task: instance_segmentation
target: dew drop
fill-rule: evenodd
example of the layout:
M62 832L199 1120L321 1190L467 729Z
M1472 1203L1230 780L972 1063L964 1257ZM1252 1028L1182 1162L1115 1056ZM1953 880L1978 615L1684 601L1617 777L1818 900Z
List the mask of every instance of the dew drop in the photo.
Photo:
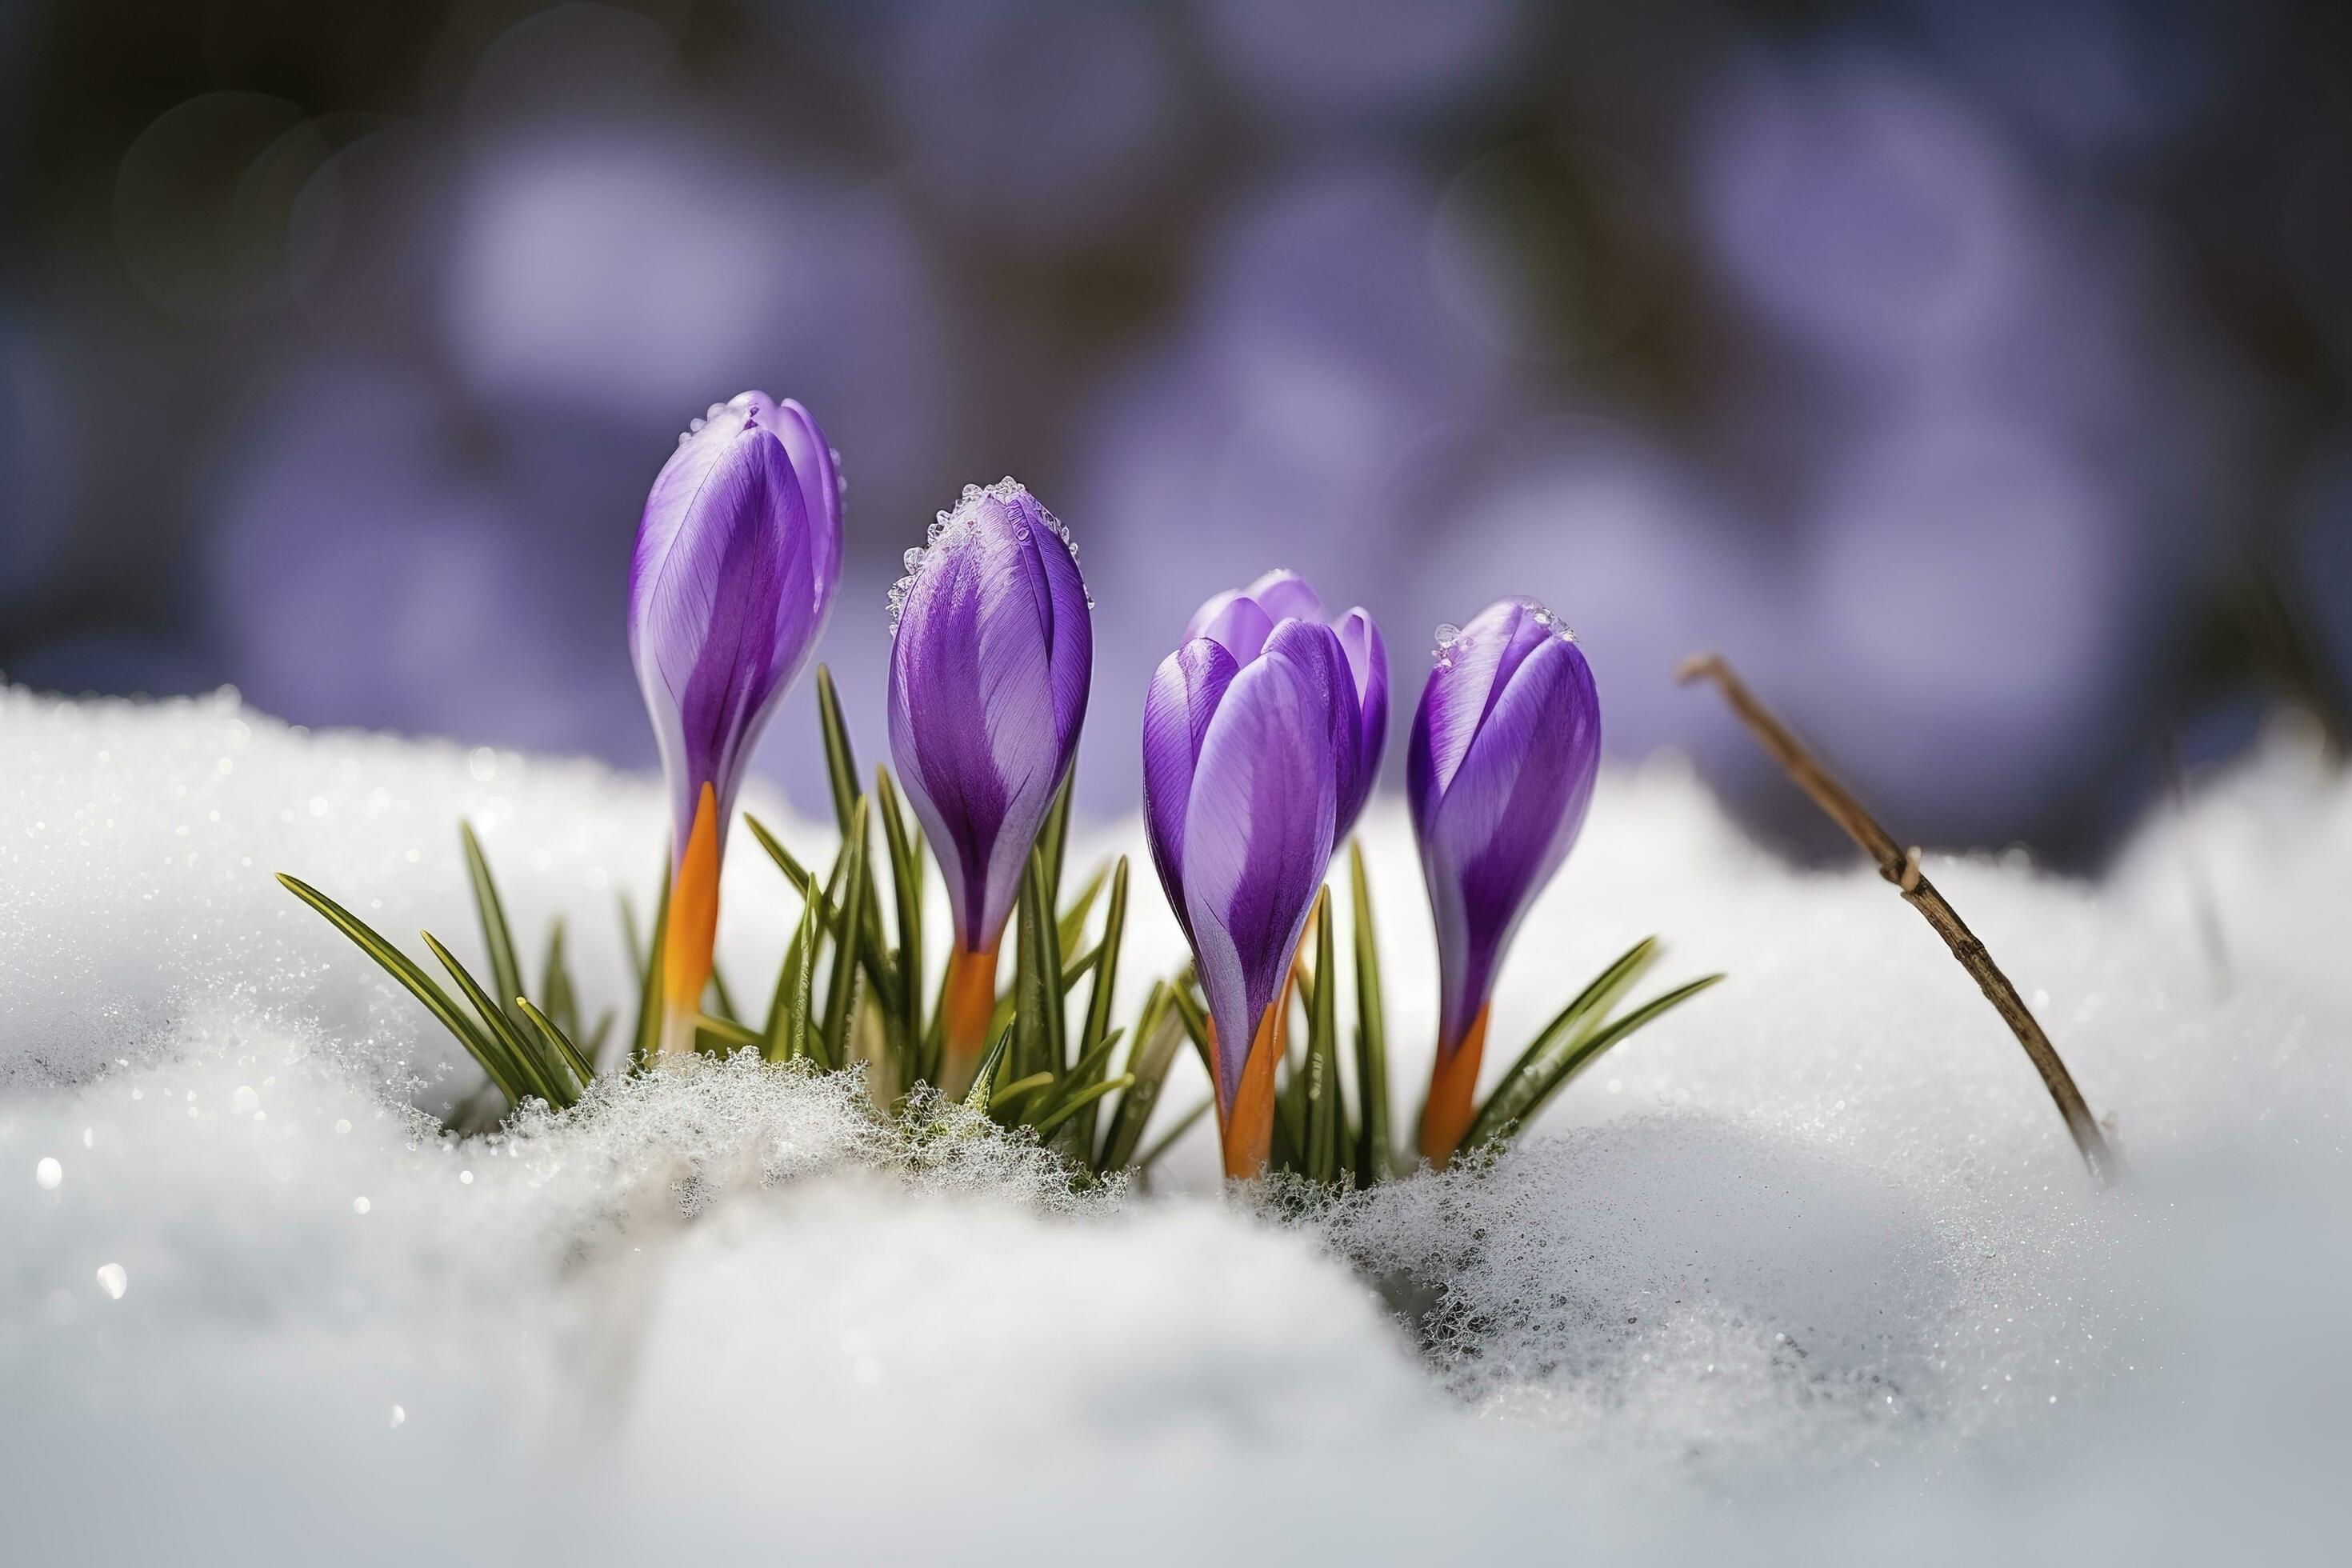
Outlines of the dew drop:
M99 1267L95 1272L96 1281L110 1299L120 1300L127 1290L127 1272L120 1263L109 1262Z

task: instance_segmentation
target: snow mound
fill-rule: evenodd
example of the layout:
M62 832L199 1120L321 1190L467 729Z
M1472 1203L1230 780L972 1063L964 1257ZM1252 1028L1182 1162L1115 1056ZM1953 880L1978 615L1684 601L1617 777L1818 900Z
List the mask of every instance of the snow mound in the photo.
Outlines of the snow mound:
M1977 1560L1999 1552L2313 1552L2347 1449L2352 983L2342 964L2352 795L2293 733L2147 830L2099 884L2048 879L2017 858L1930 861L1930 869L2033 1002L2130 1164L2122 1193L2094 1190L2023 1057L1942 948L1872 872L1793 873L1750 847L1673 763L1605 774L1586 840L1523 934L1495 1012L1497 1053L1513 1050L1569 990L1642 934L1668 938L1654 985L1716 967L1733 978L1603 1060L1494 1166L1251 1214L1217 1196L1206 1137L1178 1149L1160 1192L1073 1191L1044 1154L942 1106L910 1126L878 1121L856 1081L739 1061L663 1071L486 1139L451 1140L432 1121L475 1080L429 1020L269 876L300 874L400 940L425 925L476 957L455 821L480 829L520 932L564 918L590 1011L629 1006L615 904L651 892L665 816L655 784L581 763L282 726L222 697L151 706L0 694L0 1444L11 1558L139 1561L219 1539L254 1561L576 1560L763 1549L824 1560L1181 1560L1244 1549L1420 1563L1487 1553ZM1400 1089L1425 1070L1433 974L1403 813L1381 805L1365 828L1385 937ZM729 863L724 964L742 992L764 987L796 910L747 840ZM1138 991L1180 953L1171 921L1139 896L1125 981ZM822 851L824 832L759 799L751 808ZM1134 853L1132 824L1083 847ZM1202 1091L1187 1061L1169 1113Z

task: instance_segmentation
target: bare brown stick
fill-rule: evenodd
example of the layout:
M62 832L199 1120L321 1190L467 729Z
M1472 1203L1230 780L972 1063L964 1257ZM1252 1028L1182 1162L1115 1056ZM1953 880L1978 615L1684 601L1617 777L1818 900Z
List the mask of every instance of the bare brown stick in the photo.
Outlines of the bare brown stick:
M1751 691L1721 656L1702 653L1685 661L1676 672L1680 683L1712 680L1734 712L1801 788L1875 861L1880 871L1922 915L1972 976L2023 1047L2058 1108L2086 1164L2102 1184L2111 1185L2121 1176L2118 1161L2073 1079L2040 1025L1985 947L1921 870L1917 850L1902 847Z

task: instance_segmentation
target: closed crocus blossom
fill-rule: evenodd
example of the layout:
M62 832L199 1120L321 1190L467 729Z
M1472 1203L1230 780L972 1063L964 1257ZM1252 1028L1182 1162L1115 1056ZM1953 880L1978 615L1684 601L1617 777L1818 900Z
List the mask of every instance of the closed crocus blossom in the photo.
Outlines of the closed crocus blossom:
M1335 618L1328 616L1321 597L1301 575L1286 568L1270 571L1245 588L1223 592L1205 602L1190 620L1181 639L1186 646L1203 637L1216 642L1244 666L1257 657L1280 622L1294 618L1329 626L1339 638L1358 706L1351 744L1344 750L1334 843L1343 842L1360 815L1377 778L1386 742L1389 715L1389 668L1384 644L1370 614L1360 605Z
M1367 739L1358 669L1379 668L1380 701L1385 703L1385 662L1368 618L1361 619L1360 667L1302 582L1281 574L1283 592L1311 613L1270 616L1258 593L1276 578L1207 606L1194 623L1204 628L1162 662L1147 694L1143 729L1146 828L1164 889L1191 943L1209 1006L1215 1095L1224 1169L1229 1177L1255 1175L1270 1149L1275 1068L1283 1052L1291 963L1338 839L1360 805L1381 744L1377 732Z
M1597 693L1590 666L1562 623L1531 599L1509 598L1491 605L1462 629L1441 628L1436 660L1415 715L1408 748L1408 792L1438 940L1442 987L1438 1049L1420 1134L1420 1152L1441 1167L1452 1157L1470 1123L1492 989L1502 958L1525 911L1562 864L1587 815L1598 766L1601 734Z
M908 574L895 589L887 722L893 760L948 884L954 930L942 1009L942 1087L953 1094L965 1089L989 1041L999 946L1037 834L1071 763L1087 702L1091 670L1091 607L1068 532L1024 487L1009 478L987 488L967 487L954 510L939 514L925 548L908 552Z
M798 403L749 391L695 421L653 483L637 531L626 612L631 652L658 742L674 812L672 881L662 954L660 1055L690 1050L715 938L719 868L737 788L755 741L810 653L824 624L840 577L840 485L834 458L817 424Z

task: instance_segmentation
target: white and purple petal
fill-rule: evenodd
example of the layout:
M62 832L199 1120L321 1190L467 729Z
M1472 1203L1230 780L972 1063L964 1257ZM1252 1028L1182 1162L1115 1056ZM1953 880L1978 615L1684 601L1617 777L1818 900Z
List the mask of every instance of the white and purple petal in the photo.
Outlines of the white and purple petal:
M1589 807L1599 761L1601 732L1597 691L1588 661L1548 612L1528 601L1507 600L1490 607L1444 647L1416 713L1407 754L1409 795L1438 936L1442 990L1441 1038L1459 1041L1488 997L1497 967L1525 911L1567 858Z
M1289 620L1277 626L1259 658L1241 667L1227 681L1202 734L1181 835L1181 879L1186 921L1219 1042L1219 1103L1230 1113L1258 1021L1278 994L1328 864L1337 814L1339 775L1354 699L1337 635L1320 623Z
M1071 761L1087 704L1091 671L1091 618L1083 580L1057 521L1018 486L1007 481L982 490L974 486L915 562L897 600L888 698L889 742L901 782L940 862L961 946L974 952L993 945L1013 909L1032 844Z
M1182 881L1183 828L1202 746L1209 723L1241 666L1224 647L1208 637L1191 640L1162 661L1146 693L1143 721L1143 794L1147 839L1168 900L1189 940L1191 934Z
M722 837L743 767L758 735L815 643L839 573L838 501L817 510L779 424L788 425L824 449L822 434L796 404L781 407L763 394L747 392L698 421L655 479L640 522L631 568L628 615L629 646L660 749L674 808L674 852L682 854L701 786L710 784L719 801Z

